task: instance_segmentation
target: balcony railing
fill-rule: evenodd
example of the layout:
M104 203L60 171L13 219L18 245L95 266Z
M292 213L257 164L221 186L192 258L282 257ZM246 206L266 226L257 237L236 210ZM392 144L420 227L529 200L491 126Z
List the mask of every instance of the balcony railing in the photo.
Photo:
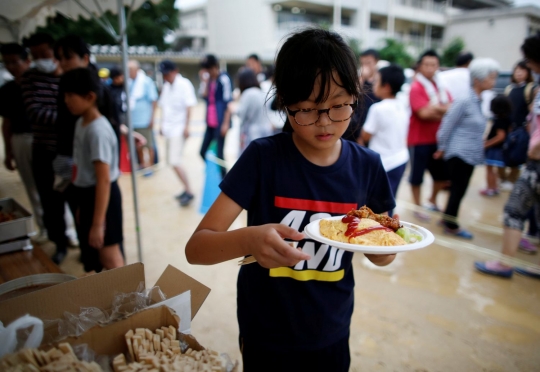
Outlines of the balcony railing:
M445 14L446 10L446 6L445 4L432 1L428 0L397 0L397 4L404 6L430 11L432 11Z

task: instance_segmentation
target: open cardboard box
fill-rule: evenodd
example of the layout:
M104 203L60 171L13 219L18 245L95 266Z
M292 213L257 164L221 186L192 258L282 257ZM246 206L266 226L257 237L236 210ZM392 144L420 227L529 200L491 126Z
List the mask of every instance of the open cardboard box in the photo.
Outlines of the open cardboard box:
M0 320L6 325L26 314L48 321L62 318L65 311L79 315L80 307L95 307L106 310L110 310L114 296L118 292L128 293L137 291L139 283L145 283L144 266L141 262L123 267L84 277L33 292L0 302ZM196 314L210 292L209 288L177 269L169 265L156 283L168 299L190 290L191 294L191 313L193 318ZM149 327L145 326L146 322L176 321L170 325L178 326L178 318L164 306L135 313L128 318L104 327L94 327L79 338L88 337L87 333L94 332L110 336L112 331L123 329L122 327L136 325L135 321L140 321L141 325L135 326L153 329L158 328L149 323ZM44 338L42 344L46 344L57 338L58 334L57 324L52 322L45 322ZM98 353L106 347L99 342L91 343L100 349L94 351ZM157 320L147 320L155 316ZM116 348L107 353L116 352ZM72 338L69 342L76 342Z

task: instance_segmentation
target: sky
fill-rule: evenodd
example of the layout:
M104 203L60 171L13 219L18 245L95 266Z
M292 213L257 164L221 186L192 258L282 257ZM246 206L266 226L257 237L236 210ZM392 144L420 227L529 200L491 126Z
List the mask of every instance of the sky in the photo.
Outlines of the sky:
M528 5L535 5L540 7L540 0L514 0L514 4L515 6ZM176 0L178 1L180 0Z
M188 8L202 3L206 3L206 0L175 0L175 8L179 9ZM533 0L536 1L540 1L540 0Z

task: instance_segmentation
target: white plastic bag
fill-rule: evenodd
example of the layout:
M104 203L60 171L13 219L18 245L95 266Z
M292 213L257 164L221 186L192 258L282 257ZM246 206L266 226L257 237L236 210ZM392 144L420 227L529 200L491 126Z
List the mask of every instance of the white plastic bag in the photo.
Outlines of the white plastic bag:
M31 331L24 343L23 348L38 348L41 344L44 332L43 323L40 319L29 315L24 316L10 323L6 328L0 321L0 357L1 357L9 353L15 352L18 344L18 331L32 327Z

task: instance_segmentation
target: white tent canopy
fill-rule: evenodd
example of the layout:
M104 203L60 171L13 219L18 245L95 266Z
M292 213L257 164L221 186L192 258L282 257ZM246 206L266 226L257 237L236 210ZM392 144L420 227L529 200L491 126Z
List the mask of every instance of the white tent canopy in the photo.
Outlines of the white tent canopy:
M80 17L88 19L92 18L97 22L109 33L113 36L120 45L122 50L122 61L123 69L126 73L128 57L127 52L126 18L124 9L125 5L130 8L130 12L139 8L146 0L1 0L0 13L0 42L19 42L34 32L37 27L46 25L47 18L52 17L59 13L69 18L76 19ZM129 129L128 135L132 173L132 180L134 204L135 224L137 238L138 258L142 262L142 252L138 209L137 186L134 169L136 169L135 162L136 157L130 113L129 100L129 91L125 83L125 89L127 100L126 123ZM118 15L118 33L105 17L101 17L107 10ZM162 0L149 0L154 3L158 3Z

